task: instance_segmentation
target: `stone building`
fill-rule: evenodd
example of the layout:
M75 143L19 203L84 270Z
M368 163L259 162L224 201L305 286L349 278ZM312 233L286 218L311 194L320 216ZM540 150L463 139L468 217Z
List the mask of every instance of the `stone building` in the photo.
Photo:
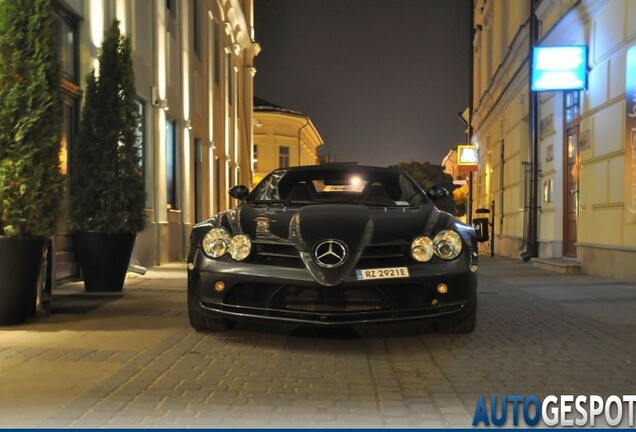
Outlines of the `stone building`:
M474 209L495 201L497 210L495 216L496 254L514 257L536 257L538 263L563 271L579 266L587 273L636 282L636 168L636 127L633 123L636 78L636 23L636 2L632 0L474 0L474 52L472 116L472 143L479 145L479 169L474 182ZM533 46L582 46L587 48L587 85L581 90L531 91L531 81Z
M65 113L65 133L61 146L61 156L64 170L72 154L82 102L84 79L90 69L97 66L97 54L106 30L114 18L119 19L121 30L131 36L139 108L142 118L140 125L147 196L148 229L138 235L133 257L139 265L148 266L184 257L188 247L189 234L194 224L232 205L227 191L233 184L251 182L252 123L254 59L261 47L254 41L252 0L54 0L58 18L59 51L64 71L63 89ZM71 241L66 224L62 223L56 238L57 279L70 277L77 273Z

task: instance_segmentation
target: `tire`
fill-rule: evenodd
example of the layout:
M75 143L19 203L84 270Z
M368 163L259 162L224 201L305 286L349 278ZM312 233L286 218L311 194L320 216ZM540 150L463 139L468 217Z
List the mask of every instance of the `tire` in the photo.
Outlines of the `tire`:
M234 326L236 322L222 318L214 318L203 315L193 303L191 299L188 303L188 312L190 324L196 331L224 331L231 330Z
M475 299L466 306L467 308L466 312L459 317L455 318L455 317L444 320L437 323L436 330L439 333L459 333L464 334L471 333L474 331L476 324L477 303Z

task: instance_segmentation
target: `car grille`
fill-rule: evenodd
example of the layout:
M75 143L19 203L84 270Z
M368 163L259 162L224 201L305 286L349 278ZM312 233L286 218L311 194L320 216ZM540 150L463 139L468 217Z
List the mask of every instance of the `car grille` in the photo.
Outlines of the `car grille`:
M409 255L409 244L394 244L392 245L368 245L363 252L359 261L359 267L362 268L386 267L401 266L405 265L405 259L408 259Z
M293 244L285 243L281 243L256 241L254 244L255 253L250 260L255 263L276 266L298 268L303 268L302 260L298 251ZM365 267L382 267L404 265L404 259L409 257L409 244L393 244L391 245L370 245L366 247L361 256L359 263Z
M408 284L385 285L375 284L364 287L322 287L267 284L240 284L231 288L224 298L224 304L236 306L252 307L261 309L337 313L394 310L426 307L430 305L430 300L432 293L432 287Z
M276 243L254 242L255 253L252 259L254 263L276 266L284 267L301 268L303 265L299 252L292 244L284 243Z
M319 290L308 288L299 289L295 287L288 287L279 291L273 298L271 303L272 307L279 309L318 312L352 312L375 311L387 308L387 303L379 291L371 289L340 290L336 289Z

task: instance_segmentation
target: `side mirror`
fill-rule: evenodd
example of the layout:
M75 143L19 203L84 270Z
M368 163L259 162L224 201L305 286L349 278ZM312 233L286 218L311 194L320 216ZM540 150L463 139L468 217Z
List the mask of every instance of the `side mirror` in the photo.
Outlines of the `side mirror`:
M229 195L233 198L242 201L246 198L249 193L249 191L247 187L243 185L236 185L229 190Z
M426 193L429 198L434 201L444 198L448 196L449 196L449 191L442 187L436 186L432 188L427 190Z

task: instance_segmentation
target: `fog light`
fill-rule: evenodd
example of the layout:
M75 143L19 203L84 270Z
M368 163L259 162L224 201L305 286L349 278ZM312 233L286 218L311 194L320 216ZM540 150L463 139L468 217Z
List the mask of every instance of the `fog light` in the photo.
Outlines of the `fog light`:
M224 290L225 289L225 285L223 281L217 281L216 283L215 281L214 287L217 292L220 292Z
M440 283L442 284L438 284L437 289L437 291L441 294L445 294L448 292L448 288L446 284Z

